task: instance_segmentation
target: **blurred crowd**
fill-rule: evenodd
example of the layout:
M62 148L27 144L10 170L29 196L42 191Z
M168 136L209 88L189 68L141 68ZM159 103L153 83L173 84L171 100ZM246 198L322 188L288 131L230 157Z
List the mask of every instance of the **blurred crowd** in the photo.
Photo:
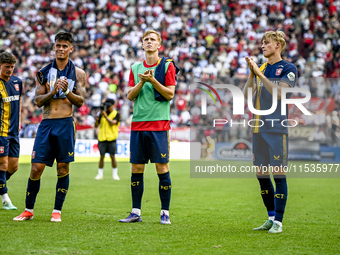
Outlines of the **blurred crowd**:
M295 64L298 68L300 78L297 85L309 89L313 96L334 98L334 109L328 113L326 107L319 109L327 125L327 118L336 119L340 112L340 0L319 0L315 1L307 0L237 0L55 0L51 1L37 0L5 0L0 3L0 51L9 50L18 58L15 74L24 80L23 113L23 128L21 133L22 137L34 137L37 126L42 117L42 110L34 105L35 73L54 58L53 46L55 34L59 31L68 31L74 34L74 51L70 57L77 66L85 70L87 75L86 103L74 112L78 129L93 127L95 118L101 104L108 98L114 98L121 113L123 126L130 126L133 103L127 100L126 94L129 75L132 63L143 60L144 53L141 47L141 38L145 30L152 29L160 32L163 42L159 54L171 57L182 70L177 77L176 95L171 108L172 127L189 126L191 116L196 123L204 124L205 119L196 114L200 99L196 88L197 81L205 82L211 85L225 83L243 87L249 73L244 57L252 55L259 64L265 61L260 48L261 37L265 31L281 29L286 33L287 47L281 52L284 59ZM231 108L230 96L227 92L224 96L226 106L216 109L212 101L208 104L210 111L224 111ZM298 120L303 124L319 124L318 120ZM236 136L242 136L243 131L237 130ZM334 134L340 133L338 125ZM225 116L231 113L223 112Z

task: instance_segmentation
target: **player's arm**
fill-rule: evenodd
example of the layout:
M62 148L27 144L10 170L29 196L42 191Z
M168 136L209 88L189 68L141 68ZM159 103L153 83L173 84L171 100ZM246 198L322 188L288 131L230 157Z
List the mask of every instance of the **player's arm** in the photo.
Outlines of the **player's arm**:
M35 92L35 101L37 105L39 108L43 106L51 100L58 91L60 87L59 84L59 79L55 84L55 85L52 91L50 91L50 87L47 82L44 84L40 84L38 81L37 84ZM48 93L46 92L49 91Z
M175 92L175 84L173 85L169 85L165 86L160 83L154 76L154 70L148 70L143 74L138 74L140 80L146 82L150 82L157 91L165 98L169 101L173 99Z
M255 75L257 75L260 79L265 87L268 91L268 92L272 94L273 93L273 89L276 88L277 90L277 95L278 99L281 99L281 87L289 87L289 85L287 83L281 82L277 85L271 82L260 70L256 63L251 59L249 60L249 64Z
M21 115L22 103L22 99L20 95L19 106L19 132L21 129L21 123L22 123L21 119Z
M251 87L254 94L256 88L255 79L255 75L253 71L252 66L249 61L251 61L249 60L253 58L246 57L245 59L246 59L248 66L250 69L250 75L246 83L243 91L244 93L244 97L247 98L248 94L248 88Z
M85 98L86 75L85 71L79 68L76 68L77 85L75 91L69 91L67 95L66 96L70 102L79 108L80 107L83 105ZM61 80L61 86L62 90L64 93L67 92L68 88L68 84L67 80Z
M284 82L280 82L279 85L277 85L273 83L265 76L260 71L261 75L259 77L261 80L263 84L270 93L272 94L273 90L273 88L276 88L277 90L277 98L280 99L281 99L281 88L284 87L288 88L289 86L288 84Z
M144 81L140 81L138 84L133 87L130 87L128 90L127 94L127 98L131 101L135 99L139 94L145 82Z

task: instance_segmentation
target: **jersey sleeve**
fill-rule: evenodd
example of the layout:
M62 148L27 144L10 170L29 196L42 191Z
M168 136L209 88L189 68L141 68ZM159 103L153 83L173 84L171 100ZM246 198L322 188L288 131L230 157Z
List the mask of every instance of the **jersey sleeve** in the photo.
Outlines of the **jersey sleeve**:
M168 67L167 74L166 72L165 79L165 86L175 86L176 84L176 72L175 67L173 63L170 63Z
M21 79L20 80L20 87L19 85L20 93L20 97L22 95L23 89L23 83Z
M287 83L290 87L294 87L296 83L297 79L297 67L295 65L291 64L286 66L285 66L283 71L282 74L280 81L281 82Z
M134 76L132 70L133 69L130 70L129 81L128 86L130 87L134 87L135 85Z

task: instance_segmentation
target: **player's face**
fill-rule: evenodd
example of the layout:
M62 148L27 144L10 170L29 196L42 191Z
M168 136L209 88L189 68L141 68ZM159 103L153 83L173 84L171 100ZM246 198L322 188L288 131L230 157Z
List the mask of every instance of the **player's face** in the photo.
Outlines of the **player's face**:
M0 72L1 78L3 78L7 80L13 73L15 66L15 64L5 63L4 63L0 65Z
M153 52L158 50L158 47L159 49L161 45L158 39L158 36L154 33L150 33L150 34L144 37L143 40L143 49L147 52Z
M279 51L280 43L276 42L273 40L269 38L263 40L261 46L263 53L264 57L268 58L276 53L276 51Z
M59 60L63 60L68 59L70 53L73 52L73 47L70 42L63 40L58 40L54 45L54 49L56 57Z

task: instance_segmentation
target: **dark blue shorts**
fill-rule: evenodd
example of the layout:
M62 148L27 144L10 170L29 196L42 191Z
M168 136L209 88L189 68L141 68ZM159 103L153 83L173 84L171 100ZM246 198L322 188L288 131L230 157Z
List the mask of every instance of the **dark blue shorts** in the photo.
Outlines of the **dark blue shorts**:
M0 157L6 156L19 158L20 150L19 136L13 137L2 137L1 135L0 140Z
M288 150L288 140L286 134L276 133L253 133L253 161L254 165L259 166L268 166L269 164L272 166L287 166Z
M75 123L72 117L67 118L51 119L44 119L39 125L33 148L32 157L31 163L42 163L48 166L52 167L55 159L58 163L61 162L73 162L74 160L75 134L76 135Z
M130 144L130 163L139 164L147 164L149 160L153 163L168 163L169 161L170 140L169 139L169 131L131 131Z

